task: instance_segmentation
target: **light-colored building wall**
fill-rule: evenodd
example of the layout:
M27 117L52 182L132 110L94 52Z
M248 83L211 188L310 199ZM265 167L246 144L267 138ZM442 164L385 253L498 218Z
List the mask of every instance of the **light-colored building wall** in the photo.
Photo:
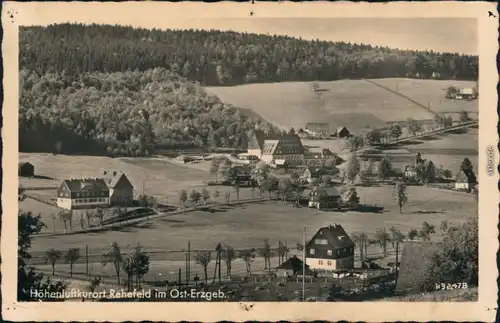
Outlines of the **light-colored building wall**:
M468 183L461 183L457 182L459 183L455 183L455 189L467 189L471 188L471 185Z
M56 205L61 208L68 210L71 210L72 204L72 200L69 198L62 198L58 197L57 200Z
M56 202L57 206L65 209L69 210L77 208L92 208L97 206L108 205L110 204L109 198L102 197L88 198L78 198L74 199L66 198L62 198L58 197Z
M311 269L322 270L338 270L343 269L354 268L354 256L347 257L338 259L330 259L310 258L306 258L306 263Z

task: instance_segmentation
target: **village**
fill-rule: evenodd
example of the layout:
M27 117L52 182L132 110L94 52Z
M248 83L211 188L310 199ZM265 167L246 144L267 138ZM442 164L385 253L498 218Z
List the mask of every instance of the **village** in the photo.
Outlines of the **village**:
M50 261L54 275L57 262L64 258L70 266L70 278L78 272L94 291L114 283L102 270L91 271L100 256L95 254L95 249L105 255L105 245L113 242L112 250L120 252L121 242L114 241L112 232L130 226L142 232L141 223L151 223L166 218L186 218L188 214L210 213L216 219L222 207L232 207L231 212L245 214L260 213L268 204L272 212L309 214L307 209L321 211L325 221L292 221L295 239L279 239L277 248L272 247L267 237L250 248L250 244L233 242L225 249L226 242L219 240L215 249L185 250L171 254L166 250L149 253L138 245L127 257L137 252L149 256L147 263L171 261L168 265L155 265L140 274L138 285L153 285L157 290L170 285L186 288L191 285L210 291L222 284L232 299L283 299L292 294L294 299L300 300L300 294L309 301L330 299L355 300L393 295L398 279L401 293L417 287L407 282L414 278L399 278L401 261L413 257L412 249L422 250L418 244L433 240L439 223L431 224L424 217L411 219L414 224L407 232L397 225L386 228L382 219L372 235L367 230L345 231L344 224L352 222L352 213L376 217L391 213L386 203L371 203L374 194L386 194L396 213L403 214L408 207L408 189L426 191L425 195L432 196L444 191L449 195L465 194L477 199L478 183L471 161L465 156L458 169L445 169L418 152L401 155L392 154L390 148L403 146L406 140L458 131L458 137L464 129L477 127L477 121L462 113L458 121L436 118L434 126L424 129L417 120L410 120L386 128L353 134L344 126L310 122L298 130L292 128L281 133L269 133L255 129L245 152L219 153L182 153L170 157L168 163L184 165L186 173L192 167L205 167L207 176L192 188L179 186L176 199L145 193L144 185L148 185L146 178L129 179L130 174L118 169L102 169L90 177L74 177L57 180L37 172L37 163L26 159L19 162L19 196L21 210L24 201L31 200L51 206L54 211L46 219L52 229L42 233L35 239L33 257L30 262L40 268ZM232 290L229 284L240 276L242 282L253 285L278 281L275 296L261 295L264 288L258 287L250 293ZM85 256L79 248L71 248L65 255L57 246L73 244L70 239L88 235ZM331 149L310 144L320 142L343 149ZM439 224L442 232L452 223L445 219ZM214 270L213 283L209 282L207 268ZM221 275L221 259L226 263L226 275ZM300 291L302 280L307 281L308 291ZM300 233L305 226L309 232L301 238ZM242 227L241 235L253 235ZM128 273L128 289L134 283ZM413 217L424 215L426 211L417 211ZM106 240L97 243L96 233ZM203 232L193 227L194 232L203 237ZM231 262L241 263L232 270ZM410 134L405 138L403 134L405 127ZM331 281L338 287L332 292ZM158 252L166 252L163 259ZM146 243L143 236L141 245Z

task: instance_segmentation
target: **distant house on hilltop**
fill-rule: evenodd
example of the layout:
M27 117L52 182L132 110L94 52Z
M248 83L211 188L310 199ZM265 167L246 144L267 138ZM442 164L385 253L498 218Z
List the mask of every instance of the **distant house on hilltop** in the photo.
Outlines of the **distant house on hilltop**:
M111 171L103 171L103 178L109 190L109 200L111 205L129 205L133 203L134 190L133 186L127 177L123 172Z
M109 206L109 196L110 190L103 179L95 178L85 178L83 179L72 179L64 180L57 191L57 199L56 203L58 207L69 210L78 209L87 209L99 207L105 207Z
M300 137L296 134L272 135L268 135L260 131L255 131L254 134L250 140L248 146L248 154L257 156L263 161L269 164L272 162L279 161L291 165L301 164L304 156L304 149Z
M457 98L468 100L466 99L474 99L476 98L474 89L472 88L461 88L458 93Z
M354 251L355 245L341 225L337 224L334 224L327 227L321 227L318 231L306 245L306 264L310 266L311 269L322 270L334 270L354 268Z
M30 177L34 176L34 165L28 162L19 162L18 167L18 176L26 177Z

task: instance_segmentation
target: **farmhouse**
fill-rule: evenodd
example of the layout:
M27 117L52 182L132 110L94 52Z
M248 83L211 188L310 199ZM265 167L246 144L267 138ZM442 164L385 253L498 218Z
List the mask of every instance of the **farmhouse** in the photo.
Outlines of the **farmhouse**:
M472 170L468 171L460 170L456 177L455 184L455 189L465 190L470 191L475 188L477 182L477 178Z
M266 139L270 139L271 136L270 136L262 131L258 130L255 130L253 134L248 143L248 146L247 151L249 155L257 156L260 160L262 152L262 151L264 147L264 143Z
M290 276L301 275L303 271L304 264L303 261L296 256L292 256L276 268L276 273L278 277L286 277ZM312 275L313 273L312 271L306 263L305 268L306 275Z
M343 126L339 126L336 131L336 136L339 138L346 138L350 136L350 133L347 128Z
M408 180L416 180L417 176L417 174L416 167L412 165L406 165L404 171L404 178Z
M321 177L324 173L323 168L319 167L306 167L301 177L301 178L306 180L310 183L320 179Z
M289 165L297 165L302 164L304 156L304 149L301 142L300 138L296 135L285 135L278 138L279 139L265 140L263 147L261 156L261 160L267 163L269 163L274 160L283 160Z
M130 205L133 201L133 196L134 187L133 186L127 177L123 172L111 171L103 171L103 178L109 190L109 203L112 205Z
M56 203L58 207L69 210L76 209L84 209L109 206L109 195L110 191L103 179L93 178L85 178L83 179L74 179L64 180L57 191L57 201Z
M341 195L337 189L333 187L316 187L310 192L309 199L309 207L314 208L320 209L327 208L338 207L340 199L341 199Z
M473 88L463 88L461 89L460 89L458 94L457 99L464 99L466 100L475 99L475 92Z
M19 162L18 167L18 176L29 177L35 176L34 175L34 165L28 162Z
M311 269L322 270L337 270L354 268L354 251L355 245L340 224L334 224L327 227L320 228L310 241L306 245L306 264L309 265Z
M324 137L329 137L330 135L330 124L328 123L310 122L306 124L305 129L312 134L317 136Z

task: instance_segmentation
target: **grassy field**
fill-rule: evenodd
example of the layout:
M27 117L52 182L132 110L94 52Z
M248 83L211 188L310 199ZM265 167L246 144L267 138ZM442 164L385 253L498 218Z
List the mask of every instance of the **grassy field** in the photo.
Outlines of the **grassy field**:
M218 95L223 101L245 109L249 109L275 124L285 127L304 127L306 122L324 122L328 120L337 125L344 125L351 130L356 132L369 127L383 127L386 122L405 120L410 117L417 119L432 119L434 115L423 108L405 98L363 80L342 80L331 82L317 82L324 91L318 92L312 91L311 83L296 82L265 84L255 84L231 87L208 87L206 91ZM473 82L422 80L394 79L378 79L374 81L393 90L397 88L400 93L426 106L430 103L431 109L438 112L467 110L471 113L477 112L477 101L449 101L444 98L446 88L451 85L459 87L466 87L475 86Z
M476 86L476 82L464 81L442 80L424 80L402 79L379 79L374 81L394 91L398 91L400 93L409 97L425 106L429 106L434 111L441 113L450 113L456 115L462 110L466 111L473 116L477 116L478 110L478 101L474 101L458 100L454 101L445 99L446 91L447 87L454 86L459 88L468 87L472 88Z
M37 237L33 242L33 251L42 252L49 248L62 246L83 248L87 243L93 250L105 250L111 242L115 241L124 248L130 248L139 243L149 250L184 250L189 240L193 249L211 248L220 242L229 244L236 248L259 247L261 239L270 239L273 244L280 240L287 240L290 246L302 241L302 226L307 225L309 238L320 227L335 223L342 224L347 232L362 231L373 234L379 228L397 226L405 233L412 228L418 228L424 220L439 227L439 223L445 219L456 223L468 216L477 214L477 203L472 197L420 187L408 187L409 203L405 208L404 213L400 214L392 197L391 187L374 187L358 189L362 202L385 206L387 212L380 214L347 212L347 213L326 212L305 208L292 208L277 202L269 202L261 204L252 204L210 212L200 211L176 215L117 231L79 235L73 235L53 237Z

